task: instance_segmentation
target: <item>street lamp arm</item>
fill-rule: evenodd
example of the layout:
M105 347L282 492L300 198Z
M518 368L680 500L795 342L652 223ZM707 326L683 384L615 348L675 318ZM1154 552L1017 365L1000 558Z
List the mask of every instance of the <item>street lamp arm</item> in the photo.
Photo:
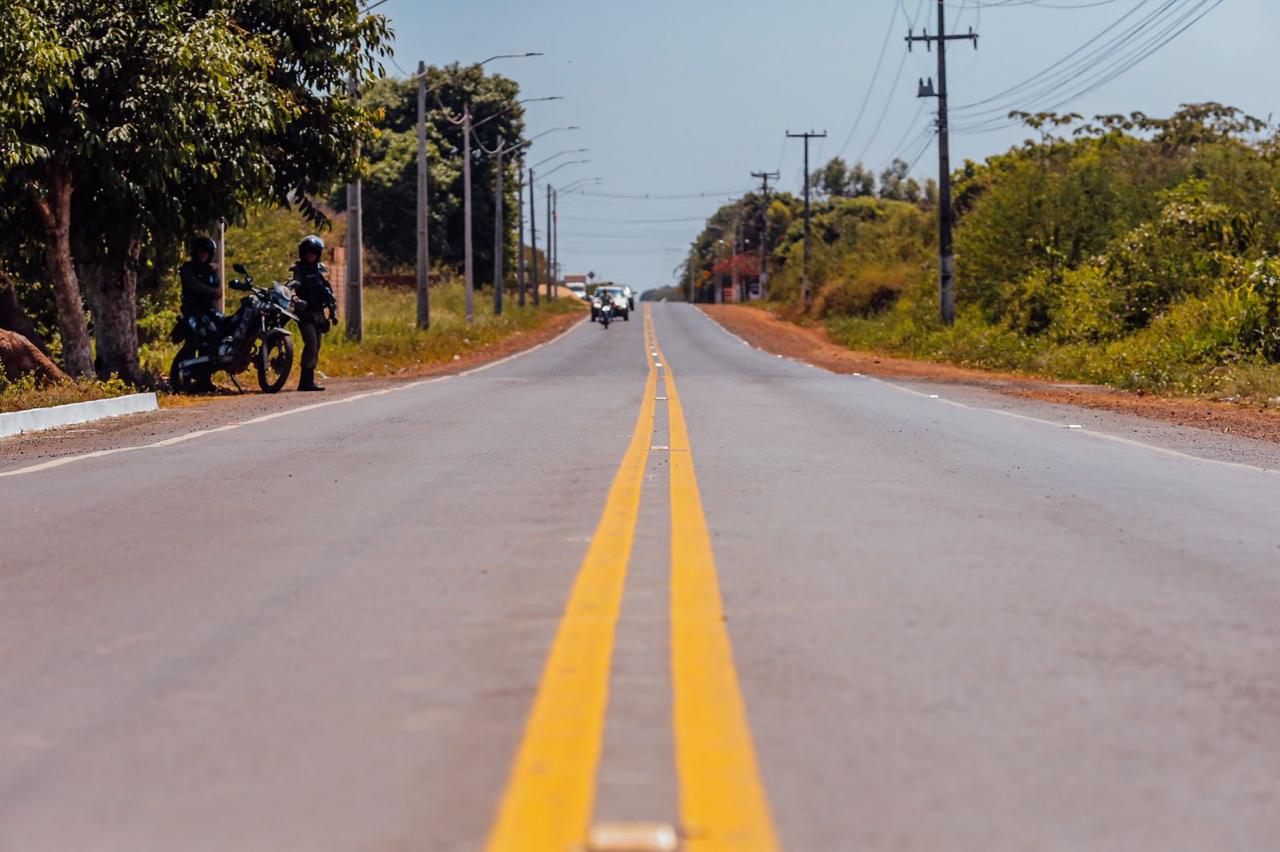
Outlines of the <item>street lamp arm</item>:
M557 171L568 166L579 164L585 164L593 161L589 159L580 159L566 162L541 175L542 179L544 180Z
M563 150L545 158L534 165L533 168L538 168L550 161L567 154L572 154L585 153L591 150L588 148L582 148L580 149L569 149Z
M568 194L579 191L586 186L601 185L604 181L598 177L591 178L582 178L558 191Z
M563 100L563 96L551 96L545 97L520 99L501 110L489 116L478 122L472 124L472 131L487 123L506 114L518 106L523 105L527 103Z

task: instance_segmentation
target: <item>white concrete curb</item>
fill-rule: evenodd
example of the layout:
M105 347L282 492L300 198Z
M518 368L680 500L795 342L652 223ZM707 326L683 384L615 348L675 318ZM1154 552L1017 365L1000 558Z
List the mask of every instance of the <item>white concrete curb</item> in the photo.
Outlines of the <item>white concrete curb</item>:
M0 414L0 437L88 422L105 418L157 410L157 399L155 393L141 393L113 398Z

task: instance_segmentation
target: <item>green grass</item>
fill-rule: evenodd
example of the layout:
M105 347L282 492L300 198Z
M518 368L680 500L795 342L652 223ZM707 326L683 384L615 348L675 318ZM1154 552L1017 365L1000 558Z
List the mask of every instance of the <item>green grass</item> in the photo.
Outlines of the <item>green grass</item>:
M85 379L65 381L41 386L32 375L27 375L13 382L6 381L0 371L0 413L19 411L116 397L134 393L136 389L115 377L105 381Z
M390 375L417 366L450 361L514 335L539 328L549 316L580 312L584 303L569 297L542 303L540 307L516 307L513 295L506 298L502 316L493 315L492 290L476 291L474 298L474 321L470 325L465 322L464 288L461 283L451 281L431 288L431 326L426 332L416 329L416 294L410 291L367 288L364 301L365 329L364 340L360 343L347 339L340 326L327 335L321 352L320 370L328 376Z

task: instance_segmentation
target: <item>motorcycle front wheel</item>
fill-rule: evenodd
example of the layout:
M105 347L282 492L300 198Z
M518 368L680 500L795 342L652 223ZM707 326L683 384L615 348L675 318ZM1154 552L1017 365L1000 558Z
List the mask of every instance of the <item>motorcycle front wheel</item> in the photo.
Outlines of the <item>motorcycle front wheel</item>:
M272 394L280 391L287 382L293 364L294 350L292 338L284 334L278 334L264 341L256 359L256 364L259 386L264 393Z

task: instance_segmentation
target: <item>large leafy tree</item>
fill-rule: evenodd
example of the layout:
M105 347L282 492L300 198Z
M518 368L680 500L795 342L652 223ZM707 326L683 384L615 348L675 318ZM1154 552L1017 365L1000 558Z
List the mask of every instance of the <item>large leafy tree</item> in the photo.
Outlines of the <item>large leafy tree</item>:
M93 369L84 310L91 310L100 371L141 381L137 352L136 314L138 277L176 255L175 248L192 233L222 219L238 221L249 203L298 204L318 218L310 199L327 191L333 180L357 168L357 141L373 132L367 114L346 92L347 77L371 73L388 35L384 19L362 14L355 0L318 0L263 3L250 0L17 0L30 53L44 57L50 70L30 80L17 79L6 69L0 77L26 94L0 113L4 193L25 197L37 222L47 277L57 303L63 360L70 373L85 374Z

